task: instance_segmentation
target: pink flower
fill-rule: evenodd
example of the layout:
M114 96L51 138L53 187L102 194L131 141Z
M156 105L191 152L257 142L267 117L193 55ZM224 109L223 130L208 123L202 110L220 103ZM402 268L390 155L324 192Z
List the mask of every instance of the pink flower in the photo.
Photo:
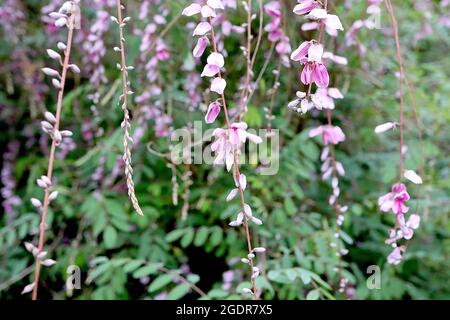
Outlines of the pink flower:
M392 191L386 195L382 196L378 199L378 203L380 210L384 212L388 212L391 210L396 214L401 214L405 213L409 211L409 207L405 206L404 202L408 201L411 198L407 192L406 187L403 183L399 183L392 186Z
M265 13L271 17L277 18L281 16L280 7L280 3L277 1L272 1L264 5L264 9Z
M309 13L309 12L318 7L318 3L316 1L312 0L299 0L297 5L294 7L293 12L298 15L301 15Z
M304 41L297 49L292 52L291 56L291 60L296 61L301 61L305 59L312 44L312 41Z
M156 56L159 61L164 61L169 59L170 57L169 51L166 48L166 46L164 42L160 39L159 39L156 46Z
M196 27L193 32L193 36L199 35L197 36L202 36L211 31L211 25L207 22L200 22Z
M216 101L216 102L211 103L208 108L208 110L205 116L205 122L209 124L214 122L217 117L220 113L221 108L220 104Z
M342 99L343 97L342 93L336 88L318 88L315 93L311 97L313 104L316 108L320 110L325 109L334 109L335 107L334 99Z
M401 233L404 239L409 240L413 237L414 231L414 230L418 228L420 224L420 216L416 214L411 214L407 222L405 222L405 219L403 214L399 214L398 216L397 214L397 221L400 227Z
M233 164L233 152L239 150L241 146L245 143L247 139L257 144L261 143L262 139L256 135L247 132L248 125L244 122L239 122L237 123L232 123L230 126L230 130L219 128L215 129L213 133L216 139L211 146L211 150L217 153L214 163L215 165L226 164L228 172L230 170Z
M311 130L309 133L310 138L311 137L316 137L314 136L322 135L323 142L325 145L330 144L337 144L345 140L345 135L341 129L341 128L337 126L323 125Z
M402 260L403 256L402 255L403 250L404 252L404 248L402 247L396 247L389 255L387 259L388 263L391 264L398 265Z
M226 86L226 82L223 78L217 77L212 81L211 86L211 88L210 86L211 91L221 94L224 92Z
M313 82L320 88L326 88L329 83L329 76L328 72L326 68L322 63L317 63L312 62L306 63L301 73L300 78L303 84L307 85Z
M191 16L197 14L201 12L201 8L202 8L199 4L195 3L194 3L190 5L183 10L182 15L189 16Z
M193 51L193 56L197 58L202 56L205 50L208 46L210 43L208 37L204 36L199 38L195 47Z

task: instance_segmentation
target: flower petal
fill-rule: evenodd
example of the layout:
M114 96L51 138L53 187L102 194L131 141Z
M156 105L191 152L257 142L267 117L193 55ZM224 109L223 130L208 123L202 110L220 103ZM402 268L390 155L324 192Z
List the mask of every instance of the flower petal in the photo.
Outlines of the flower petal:
M211 26L208 22L200 22L196 27L194 30L193 35L194 36L199 35L197 36L202 36L204 35L211 30L212 27Z
M210 43L208 37L204 36L199 38L195 47L193 50L193 56L197 58L202 56L205 50L209 44Z
M183 10L182 15L189 16L191 16L197 14L201 12L201 6L199 4L195 3L194 3L190 5Z
M421 184L423 183L422 179L415 171L411 170L406 170L404 173L404 177L415 184Z
M208 110L205 116L205 122L209 124L214 122L217 117L220 113L221 107L219 103L218 102L214 102L209 105Z
M226 86L226 82L223 78L217 77L212 81L211 86L211 91L221 94L224 92Z

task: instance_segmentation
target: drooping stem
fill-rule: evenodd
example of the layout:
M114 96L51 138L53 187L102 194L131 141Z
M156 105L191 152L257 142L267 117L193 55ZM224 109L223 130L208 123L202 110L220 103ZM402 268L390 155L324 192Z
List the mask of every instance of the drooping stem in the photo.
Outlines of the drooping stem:
M62 69L59 91L58 93L54 128L54 132L59 130L63 98L66 79L70 61L70 57L72 44L75 20L75 14L73 11L68 20L68 29L67 46L64 53L65 54ZM43 249L45 241L45 236L46 222L49 204L50 188L46 188L43 202L42 213L39 231L39 240L35 267L33 292L32 293L32 300L37 300L38 296L38 285L40 276L41 262L39 258L38 258ZM50 181L52 180L54 163L57 143L56 139L53 137L51 146L47 171L47 176Z
M252 29L251 31L252 23L252 0L248 0L246 5L247 7L247 18L246 53L246 72L243 91L242 91L239 114L239 119L242 120L247 108L248 100L251 90L250 86L251 86L252 68L251 46L252 40Z
M244 218L243 221L245 229L248 252L249 255L252 254L252 247L251 236L248 224L247 217L245 213L245 204L244 191L238 182L238 186ZM226 100L224 93L221 93L221 99L225 116L227 128L227 132L230 132L232 130L227 107ZM240 172L238 162L238 155L237 150L233 149L233 158L234 178L239 182ZM211 40L213 47L214 52L218 53L216 41L213 28L211 28ZM251 280L252 286L253 299L256 300L257 298L256 286L256 282L253 276ZM251 274L253 273L254 259L249 256L249 265L251 270ZM208 18L208 21L212 27L211 18ZM221 73L219 71L219 77L221 77Z
M401 49L398 32L398 26L394 11L392 4L390 0L385 0L385 2L394 35L394 39L396 48L396 55L400 70L399 81L400 108L400 117L399 132L400 136L399 145L399 182L401 182L403 174L403 166L404 158L403 154L404 142L404 135L403 133L404 125L404 70L403 60L402 56Z
M122 125L124 129L124 139L123 137L124 152L123 159L125 163L125 172L129 198L134 208L139 215L143 216L143 213L139 205L139 203L135 194L134 184L132 175L133 171L131 163L132 162L131 155L131 150L129 144L132 141L129 132L130 124L129 119L130 119L128 107L128 100L127 98L129 94L127 77L128 69L125 56L125 47L124 45L125 41L123 29L125 24L123 20L122 13L123 7L120 0L117 0L117 9L120 41L121 66L122 78L122 88L123 92L122 97L123 100L122 107L124 115L124 119Z

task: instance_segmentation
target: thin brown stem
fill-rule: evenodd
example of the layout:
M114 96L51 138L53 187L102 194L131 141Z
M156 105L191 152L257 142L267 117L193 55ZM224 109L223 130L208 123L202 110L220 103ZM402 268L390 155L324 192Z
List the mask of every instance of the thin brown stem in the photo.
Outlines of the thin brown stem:
M403 152L404 136L403 138L404 122L404 69L400 43L398 32L398 26L394 11L392 4L390 0L385 0L386 7L388 12L392 28L394 34L394 38L396 49L396 55L400 70L399 80L400 110L400 117L399 132L400 136L399 147L399 153L400 157L399 164L399 182L401 182L403 174L403 165L404 159Z
M252 254L252 248L251 237L248 224L247 217L245 213L245 204L244 191L238 182L238 187L240 195L241 203L242 208L244 216L243 222L244 222L247 244L248 250L248 254ZM234 173L236 181L239 181L240 173L238 162L238 157L237 150L233 149L233 163ZM225 96L223 92L221 95L221 99L223 106L228 132L232 131L231 130L231 125L228 112ZM215 40L214 28L211 28L211 40L213 47L214 52L218 53L216 39ZM256 284L255 280L252 276L251 280L252 284L253 299L256 300L257 299ZM251 269L251 274L253 274L254 258L249 259L249 265ZM208 21L212 27L211 18L208 18ZM221 77L221 73L219 71L219 77Z
M73 11L68 22L68 29L67 46L65 51L65 55L62 67L60 86L57 99L56 116L55 114L56 121L54 127L54 132L59 130L63 98L66 79L70 61L70 57L72 45L75 18L75 14ZM49 204L50 188L46 188L45 191L41 220L39 232L39 242L37 250L37 257L42 252L45 241L45 236L46 222ZM51 146L47 171L47 177L52 181L54 163L56 150L57 141L53 137ZM40 275L41 263L40 259L36 257L36 261L34 277L34 285L32 295L32 300L37 300L38 296L38 287Z

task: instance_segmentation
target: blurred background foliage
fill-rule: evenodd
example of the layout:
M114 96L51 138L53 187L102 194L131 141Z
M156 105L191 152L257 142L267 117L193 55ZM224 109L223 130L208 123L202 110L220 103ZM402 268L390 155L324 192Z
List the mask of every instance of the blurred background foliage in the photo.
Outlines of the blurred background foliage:
M339 100L333 114L335 123L343 128L348 139L337 147L337 157L344 165L347 174L341 183L341 202L350 206L341 236L350 252L344 259L345 273L351 284L345 294L337 293L336 258L328 243L333 236L334 212L328 205L329 186L320 180L320 143L307 135L308 129L326 120L318 112L299 117L286 107L298 88L298 65L280 69L280 86L275 96L273 127L280 130L280 168L275 176L258 175L258 166L246 165L242 168L249 178L251 205L265 224L252 232L254 241L269 250L257 260L264 272L257 282L264 299L450 299L450 225L449 216L450 194L450 136L447 126L450 122L450 29L442 20L448 10L439 6L439 1L394 1L408 79L406 132L407 146L406 167L419 170L421 149L425 166L424 185L410 188L411 204L423 218L422 223L409 247L403 263L397 266L388 265L385 260L390 248L383 242L394 219L377 211L377 197L388 192L398 172L398 132L375 136L373 129L378 124L398 119L398 82L394 43L385 9L381 4L381 29L360 29L357 45L346 46L345 31L335 39L325 36L326 47L349 60L346 66L329 65L333 85L340 88L346 98ZM135 120L132 128L143 128L143 136L133 150L136 190L146 216L138 217L130 206L121 169L116 166L122 151L120 125L122 114L117 106L119 73L113 48L117 42L117 27L111 23L102 37L107 51L101 59L108 82L94 87L89 80L92 76L82 62L86 57L82 41L96 17L96 1L82 1L83 21L71 59L83 69L81 76L70 77L64 101L62 119L63 127L74 131L74 146L54 165L60 196L50 207L46 247L57 264L42 271L40 296L47 299L195 299L242 298L239 290L245 285L248 270L237 262L246 250L243 230L230 228L227 224L239 208L223 200L234 182L225 170L207 165L171 165L163 154L170 151L170 139L158 134L158 119ZM0 148L3 155L2 188L8 179L15 182L11 190L18 200L0 215L0 298L5 299L23 298L19 293L31 279L34 261L23 245L26 240L35 242L40 217L29 201L30 197L42 198L42 191L35 184L35 179L46 171L49 140L41 133L39 124L45 110L54 110L56 94L39 70L53 63L45 55L45 48L52 48L65 37L65 31L51 32L41 18L42 1L17 1L22 16L13 27L20 31L16 36L2 24L0 46ZM190 106L186 89L189 73L201 73L201 64L195 64L190 52L194 45L188 19L179 16L185 1L166 1L151 5L147 17L138 20L139 1L127 1L127 14L134 18L126 34L128 59L137 69L129 74L136 95L142 94L147 86L144 65L154 53L150 49L144 59L139 50L142 38L137 32L150 22L153 14L165 8L165 24L158 25L158 32L167 46L171 58L158 64L157 82L162 92L152 95L150 104L157 105L171 120L168 130L189 126L195 120L203 120L208 81L200 81L195 89L205 101ZM252 128L267 128L264 108L268 107L278 59L264 33L255 66L256 75L268 63L251 101L246 120ZM242 34L231 34L225 40L228 86L226 92L232 108L239 97L239 82L245 71L245 60L239 48L246 41ZM366 18L367 1L329 1L331 10L338 14L347 32L355 20ZM299 30L302 20L291 12L296 1L284 1L287 31L293 47L314 34ZM68 265L76 265L81 269L82 290L65 290ZM369 265L379 265L383 281L380 290L369 290L366 285ZM228 9L227 18L238 26L246 19L240 1L236 10ZM415 103L424 140L421 147L412 107ZM101 97L94 110L88 96L97 91ZM133 117L138 119L140 103L132 105ZM258 34L258 13L253 26L253 33ZM105 10L114 15L116 8L105 5ZM177 186L174 192L173 173L175 169ZM259 1L253 1L257 14ZM174 205L173 192L179 201Z

